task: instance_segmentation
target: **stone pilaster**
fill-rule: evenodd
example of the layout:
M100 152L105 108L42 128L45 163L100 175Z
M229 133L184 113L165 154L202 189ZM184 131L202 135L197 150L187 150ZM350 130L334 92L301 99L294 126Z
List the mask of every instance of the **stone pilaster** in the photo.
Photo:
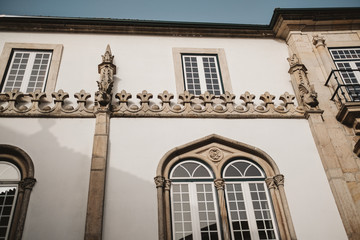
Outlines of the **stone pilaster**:
M103 61L98 67L100 75L100 79L97 83L99 88L95 95L95 104L94 113L96 116L96 121L93 145L91 165L87 208L85 232L85 240L101 240L102 238L103 217L104 211L105 186L107 163L110 118L111 100L112 95L113 75L116 71L116 66L112 64L113 58L109 45L108 45L105 53L102 57Z
M224 240L230 240L229 224L228 219L226 208L225 197L224 193L225 183L223 179L215 179L214 182L214 184L217 190L219 202L221 219L222 224L224 233L223 231Z

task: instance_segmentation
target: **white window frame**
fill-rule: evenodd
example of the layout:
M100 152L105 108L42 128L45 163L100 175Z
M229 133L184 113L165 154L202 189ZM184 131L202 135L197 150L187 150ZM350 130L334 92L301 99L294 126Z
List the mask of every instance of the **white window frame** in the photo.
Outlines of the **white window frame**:
M184 80L184 88L191 93L195 95L199 95L207 91L217 96L218 96L224 93L223 89L223 85L217 55L194 54L182 54L182 60ZM216 80L219 82L215 85L218 85L219 89L218 88L219 93L217 94L215 93L216 89L210 89L206 86L208 86L207 80L211 81L210 85L214 85L212 78L208 79L206 78L206 74L204 64L204 58L210 58L214 59L214 68L216 72ZM199 81L199 85L200 89L192 88L194 89L189 89L188 79L194 80L194 76L196 73ZM192 70L195 68L186 66L186 58L194 58L197 66L198 72L194 73ZM186 76L189 74L193 76L190 77ZM197 84L190 84L195 86ZM186 69L190 69L190 73L188 70ZM199 93L196 93L198 89Z
M262 169L261 170L258 166L251 162L246 160L236 160L233 162L231 162L226 165L223 171L223 175L231 164L235 162L245 162L250 164L247 169L251 166L255 166L262 176L249 176L229 177L223 176L226 184L241 184L242 190L249 229L252 240L260 240L256 221L255 212L253 205L253 201L251 197L250 184L252 183L259 184L259 183L263 185L268 205L272 223L274 228L273 229L275 234L276 240L280 239L279 232L276 219L275 217L273 205L271 201L271 197L265 182L265 176ZM232 222L232 218L230 212L230 208L228 196L228 187L225 187L225 196L229 221L230 230L232 239L235 239L233 227Z
M50 94L55 91L55 88L61 60L63 48L63 45L59 44L47 44L25 43L11 43L8 42L4 44L3 50L0 56L0 79L2 88L1 91L5 85L5 79L7 71L7 68L10 64L12 54L15 49L34 51L38 50L41 51L52 51L52 55L49 69L47 74L46 85L43 91Z
M186 90L185 87L185 78L184 80L182 55L210 55L217 56L217 60L218 68L220 76L219 80L220 79L222 83L222 88L223 93L228 92L232 93L232 88L228 66L224 49L220 48L173 48L172 50L173 54L173 58L176 84L176 89L178 94L182 93ZM205 87L202 91L202 95L206 91Z
M356 69L360 70L360 47L342 47L340 48L329 48L329 51L335 65L338 70L344 69L339 66L339 64L350 64L350 69L354 70ZM356 71L342 72L340 70L339 74L344 84L360 84L360 71ZM348 96L354 101L359 101L360 93L360 86L347 86L346 89ZM352 77L348 74L353 74L354 78L350 79L345 79ZM336 51L343 51L340 54Z
M51 63L52 51L27 50L23 50L15 49L14 48L11 60L5 79L3 86L3 91L7 93L6 87L9 81L9 76L11 73L15 64L19 65L20 63L14 63L15 58L16 54L24 54L28 53L29 55L28 60L25 66L24 73L22 76L21 84L19 87L13 86L11 90L19 88L18 91L25 93L29 93L28 88L32 87L30 85L29 87L30 80L32 73L32 71L36 71L34 68L37 53L38 54L45 54L43 53L49 54L49 58L48 62L46 65L45 74L39 77L44 77L42 85L40 89L42 91L44 91L46 84L47 76L49 71L50 63ZM35 90L38 87L34 86ZM36 75L37 79L39 76L37 75ZM39 65L40 68L40 64L36 64ZM37 81L33 83L37 83Z
M197 188L197 184L210 184L212 189L212 193L214 208L215 215L217 227L217 231L218 239L221 240L221 230L219 210L219 206L215 187L213 181L213 175L209 168L200 162L191 160L187 160L178 164L174 167L170 173L170 177L173 176L174 170L180 165L186 163L195 163L200 165L204 167L208 172L210 176L208 177L181 177L171 178L173 182L172 186L170 190L170 196L172 209L174 210L173 192L174 184L187 184L189 192L190 213L191 217L192 232L193 240L201 240L201 230L199 214ZM173 239L176 239L175 224L174 217L175 212L173 210L171 211L172 225L172 235Z

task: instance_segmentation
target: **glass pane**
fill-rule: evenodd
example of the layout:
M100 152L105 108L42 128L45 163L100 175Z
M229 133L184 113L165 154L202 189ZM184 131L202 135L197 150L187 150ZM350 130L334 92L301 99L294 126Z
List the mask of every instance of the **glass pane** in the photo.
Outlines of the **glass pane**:
M224 178L235 178L254 177L264 177L264 175L259 169L256 165L247 160L238 160L229 164L225 169L223 174Z
M256 220L256 224L260 240L261 239L276 239L274 225L273 226L273 221L269 208L267 196L265 190L266 189L264 185L265 183L261 182L263 183L249 183L249 185L251 196L253 206Z
M7 162L0 161L0 179L3 180L20 180L21 178L19 170L12 164L11 164Z
M229 222L231 222L231 231L234 239L245 239L247 235L249 228L248 220L245 208L245 202L241 185L241 183L226 183L226 189L227 205L230 212L229 217Z

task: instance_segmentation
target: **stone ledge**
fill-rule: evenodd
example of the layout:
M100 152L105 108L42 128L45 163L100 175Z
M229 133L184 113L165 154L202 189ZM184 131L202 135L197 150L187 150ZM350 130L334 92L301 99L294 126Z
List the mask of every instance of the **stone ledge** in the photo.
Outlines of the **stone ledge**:
M350 102L343 104L341 108L336 116L336 119L343 124L349 127L353 127L354 125L355 119L360 117L360 102Z

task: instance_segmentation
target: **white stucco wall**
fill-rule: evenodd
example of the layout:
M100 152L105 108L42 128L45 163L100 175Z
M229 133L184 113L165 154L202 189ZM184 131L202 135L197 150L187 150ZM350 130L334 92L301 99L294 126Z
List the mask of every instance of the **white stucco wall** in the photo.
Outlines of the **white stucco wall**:
M110 128L110 147L106 193L104 228L104 239L157 239L157 212L156 191L153 180L158 162L165 153L175 147L214 133L260 148L273 158L286 178L285 188L298 239L313 240L323 239L336 240L347 239L328 184L325 174L306 120L252 119L131 119L112 118ZM96 81L99 77L97 67L108 43L111 46L118 72L115 78L114 93L119 92L124 89L135 97L137 93L146 90L156 95L164 90L176 94L175 76L173 63L172 48L224 48L233 91L237 98L246 91L255 94L257 98L266 91L278 97L286 91L293 93L286 59L288 55L287 45L281 40L264 39L200 38L145 36L72 34L54 33L25 33L1 32L0 37L0 50L6 42L15 42L61 44L64 48L56 88L69 92L70 96L82 89L93 95L97 88ZM36 177L38 181L32 193L25 228L24 239L83 239L94 123L94 119L8 119L0 118L0 142L15 145L26 151L34 161Z
M95 119L17 119L19 118L8 119L0 118L0 144L8 144L16 146L24 150L30 157L34 164L36 183L31 194L23 236L24 240L44 239L61 240L65 239L70 240L74 240L83 239L85 227L86 206L88 189L92 147L95 123Z
M155 185L153 179L156 174L157 165L165 153L173 148L214 133L238 141L260 148L271 156L277 164L281 173L285 175L285 188L291 213L298 239L315 240L321 239L334 240L347 239L345 232L310 131L307 120L253 119L127 119L111 119L110 148L105 206L104 239L157 239L157 201Z
M224 48L233 91L237 98L247 90L258 97L266 91L278 97L286 91L293 92L290 82L290 77L287 72L289 67L287 60L288 52L286 43L282 40L264 39L209 38L164 37L156 36L103 35L48 33L25 33L1 32L0 37L0 49L2 49L5 42L17 42L63 44L64 48L56 88L69 92L72 97L75 92L84 89L93 94L97 87L96 80L98 80L97 66L101 61L101 56L105 51L106 45L110 44L112 52L115 56L114 62L117 67L117 72L114 85L114 92L119 92L124 89L136 98L136 94L146 90L156 95L166 89L177 96L172 52L172 48Z

